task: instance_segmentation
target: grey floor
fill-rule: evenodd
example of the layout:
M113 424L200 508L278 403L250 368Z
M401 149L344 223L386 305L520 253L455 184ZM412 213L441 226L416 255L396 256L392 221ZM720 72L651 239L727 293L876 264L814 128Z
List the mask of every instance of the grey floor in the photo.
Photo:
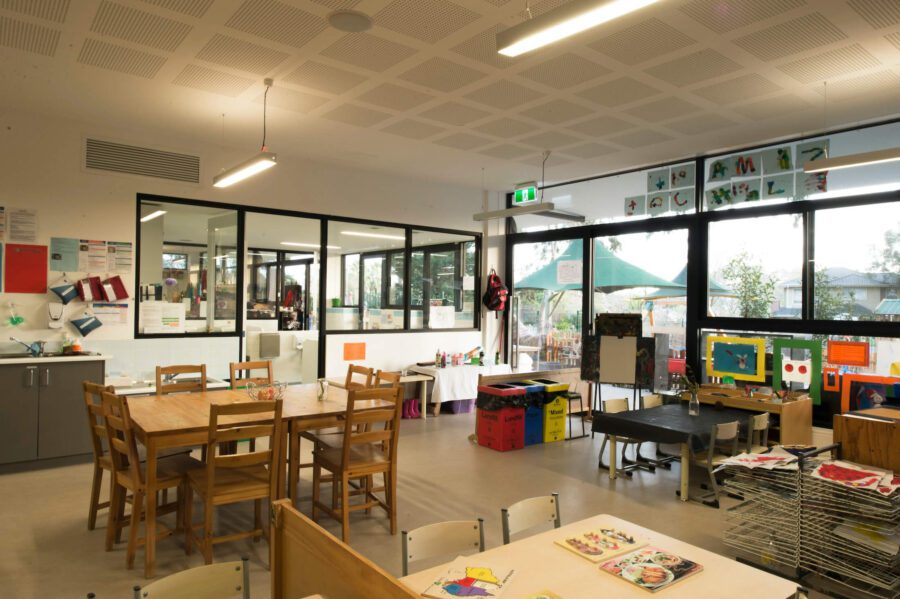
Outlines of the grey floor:
M474 414L446 415L433 418L403 421L399 449L399 528L406 529L441 520L484 517L487 547L501 545L500 508L526 497L559 491L563 523L606 512L719 553L727 553L721 539L725 512L675 498L680 466L676 464L671 471L639 472L630 480L609 481L607 472L596 469L601 437L539 445L504 454L480 447L467 440L474 427ZM99 598L130 597L133 585L144 583L141 568L126 570L124 544L105 553L103 527L88 532L86 522L91 465L78 464L0 475L0 597L82 597L93 591ZM351 516L351 545L393 574L400 575L400 537L390 535L386 515L376 510L370 517L361 512ZM214 550L217 562L248 556L251 562L253 597L269 596L267 544L247 540L219 546ZM158 544L157 577L204 563L199 555L185 556L182 538L168 538ZM220 532L251 524L252 510L250 505L220 508L217 522ZM310 477L306 470L301 481L301 510L309 514ZM338 523L322 518L322 525L339 535ZM699 484L703 472L695 470L693 481Z

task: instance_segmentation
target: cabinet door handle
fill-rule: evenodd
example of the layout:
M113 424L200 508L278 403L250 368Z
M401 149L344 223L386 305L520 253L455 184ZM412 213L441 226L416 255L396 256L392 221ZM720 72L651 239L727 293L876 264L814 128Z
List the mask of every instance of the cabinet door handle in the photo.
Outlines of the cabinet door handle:
M26 367L25 374L26 374L24 384L25 388L33 387L35 383L35 372L38 367Z
M46 367L43 371L43 379L44 379L41 386L46 387L50 385L50 369Z

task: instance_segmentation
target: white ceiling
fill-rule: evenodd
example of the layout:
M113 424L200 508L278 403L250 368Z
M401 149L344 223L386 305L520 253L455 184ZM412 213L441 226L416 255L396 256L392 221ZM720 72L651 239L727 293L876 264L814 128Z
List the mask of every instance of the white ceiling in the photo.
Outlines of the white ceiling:
M522 21L524 0L0 0L0 69L4 107L118 126L172 131L173 137L255 150L261 140L262 78L276 78L269 96L269 145L283 164L293 155L481 187L483 167L488 187L508 190L517 181L539 178L541 151L553 150L547 173L548 182L574 178L888 116L900 113L900 0L667 0L566 42L513 60L495 54L494 33ZM325 18L333 9L347 7L373 15L375 27L367 33L345 34L328 27ZM539 15L569 0L535 0L530 10Z

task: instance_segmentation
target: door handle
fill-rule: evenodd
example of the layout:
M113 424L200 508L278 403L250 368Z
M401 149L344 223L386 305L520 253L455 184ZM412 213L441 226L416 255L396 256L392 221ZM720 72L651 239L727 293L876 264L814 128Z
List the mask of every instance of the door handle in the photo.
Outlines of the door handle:
M48 387L50 384L50 368L47 368L43 369L42 374L43 380L41 384L42 387Z
M29 388L35 386L35 373L38 367L34 366L30 366L25 368L25 374L23 383L24 387Z

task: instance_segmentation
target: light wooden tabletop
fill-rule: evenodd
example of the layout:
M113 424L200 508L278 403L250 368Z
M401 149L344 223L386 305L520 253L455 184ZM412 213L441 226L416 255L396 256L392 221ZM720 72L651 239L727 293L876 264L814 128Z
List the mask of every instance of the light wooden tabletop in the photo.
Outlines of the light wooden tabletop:
M550 591L566 599L607 597L645 599L654 595L633 584L601 570L599 566L555 544L554 540L604 527L613 527L649 540L649 545L701 564L702 571L660 591L659 596L669 599L760 599L787 599L793 596L797 585L792 582L703 549L609 515L600 515L525 538L507 545L488 550L473 559L473 565L514 569L514 577L503 591L503 596L511 599L524 598L543 591ZM420 594L437 578L447 573L449 563L400 578L403 583Z
M245 390L212 390L179 394L146 396L129 398L128 403L132 420L136 427L148 435L204 431L209 427L209 404L226 404L251 401ZM317 399L318 384L288 386L283 397L282 418L289 420L298 420L343 414L346 410L347 393L344 389L330 388L324 401ZM254 419L253 415L240 417L241 421Z

